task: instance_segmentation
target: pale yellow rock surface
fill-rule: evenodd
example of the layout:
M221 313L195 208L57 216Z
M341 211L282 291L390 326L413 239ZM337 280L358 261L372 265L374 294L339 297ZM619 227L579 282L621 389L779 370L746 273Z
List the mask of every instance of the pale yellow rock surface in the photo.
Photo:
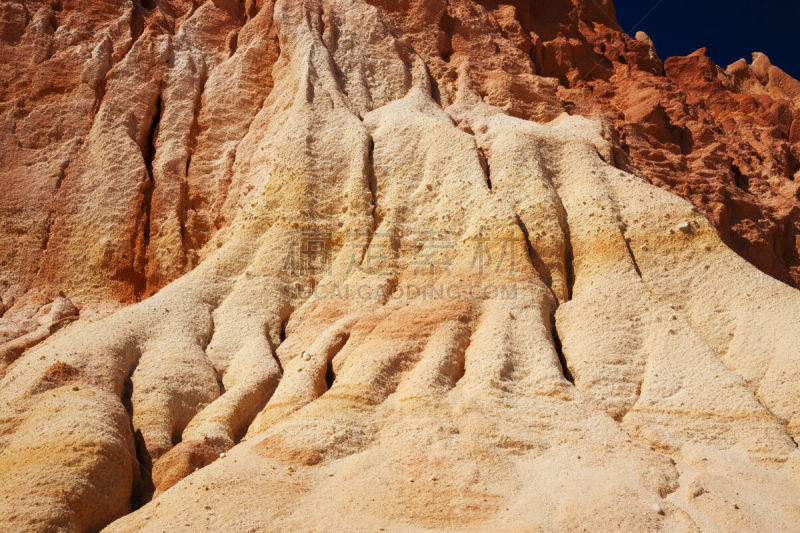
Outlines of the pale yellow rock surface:
M436 100L427 65L388 29L378 8L353 0L277 3L251 20L264 33L277 32L281 52L269 79L251 83L275 83L268 97L231 122L231 128L247 132L238 146L239 157L222 172L220 158L202 164L215 179L226 180L227 197L212 205L196 200L197 227L219 224L191 270L149 298L102 318L77 320L9 362L0 390L0 525L7 530L124 531L800 531L800 293L760 272L723 245L705 218L688 203L610 165L612 151L599 122L564 114L546 123L523 120L485 102L475 90L468 60L459 65L455 96L444 108ZM246 54L264 54L269 44L252 35L249 51L235 54L215 74L248 67ZM204 76L187 27L184 50L173 61L198 62L192 75ZM167 218L155 233L166 251L178 231ZM173 164L157 149L152 172L170 173ZM196 141L234 150L211 134ZM165 128L191 115L161 116Z

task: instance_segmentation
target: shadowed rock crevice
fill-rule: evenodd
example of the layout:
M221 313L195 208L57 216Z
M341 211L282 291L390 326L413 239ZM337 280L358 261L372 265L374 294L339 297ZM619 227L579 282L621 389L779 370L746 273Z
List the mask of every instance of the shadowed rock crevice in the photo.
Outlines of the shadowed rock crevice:
M564 258L566 275L567 293L567 301L572 300L573 288L575 283L574 254L571 239L571 232L568 221L566 212L560 198L558 198L557 207L559 214L559 223L563 233L564 239Z
M445 6L442 12L441 18L439 22L439 26L441 30L437 44L439 53L441 57L445 62L449 63L454 52L452 44L452 39L457 21L448 13L447 6L447 2L445 2Z
M157 139L162 110L162 96L159 91L155 101L149 125L146 129L144 145L142 149L142 157L148 175L148 179L151 183L151 187L154 187L153 178L153 161L155 157Z
M287 317L281 321L280 329L279 334L280 343L283 343L286 339L286 327L290 317ZM277 345L275 348L277 349Z
M342 351L349 341L350 332L344 331L334 336L330 344L325 349L324 360L325 358L324 372L322 375L324 382L324 387L319 387L324 391L323 394L332 388L336 379L336 373L334 369L334 358Z
M130 27L131 49L138 40L144 31L146 22L152 11L155 7L155 3L149 0L132 0L132 12L130 22Z
M632 265L638 277L642 279L642 273L638 264L635 256L631 248L630 241L623 232L622 235L628 255L629 255Z
M491 169L487 158L484 151L481 147L477 147L477 150L481 166L484 170L486 181L487 186L489 190L492 190Z
M466 354L472 344L474 339L475 331L465 327L460 333L457 343L456 349L449 355L447 363L443 371L448 380L450 387L455 389L466 374Z
M557 355L563 377L569 382L574 385L575 384L575 380L568 366L567 361L564 355L563 349L560 337L557 330L555 316L553 316L552 319L551 332L551 336L553 344L553 347Z
M742 173L740 168L736 165L732 163L731 169L733 181L738 188L748 193L750 192L750 188L749 179Z
M335 381L336 376L333 367L332 360L329 360L326 366L325 379L327 390L331 389Z
M162 110L162 97L160 91L156 98L149 126L146 131L144 144L142 148L142 156L146 172L145 181L142 187L142 198L140 210L140 236L137 240L139 264L135 265L136 275L134 282L137 299L141 298L146 290L146 269L151 233L152 204L153 194L156 185L153 172L153 161L155 157L157 139Z
M108 71L103 76L99 78L96 84L95 89L95 94L93 110L93 114L96 115L99 110L106 95L108 79Z
M530 241L530 237L527 228L518 215L515 214L516 223L523 236L526 250L527 256L532 266L546 285L552 289L552 277L547 267L544 263L540 256L535 250Z
M383 218L378 209L378 199L377 180L375 175L374 162L374 155L375 145L373 137L369 136L367 145L365 166L366 180L370 196L370 208L371 226L369 234L367 237L359 264L363 264L365 258L375 234L380 226Z
M150 501L155 490L152 479L152 471L153 463L140 429L135 429L133 425L133 417L134 407L132 402L133 388L132 376L134 368L123 383L121 402L128 414L130 430L133 437L136 462L130 499L131 511L135 511Z
M198 138L201 132L199 118L203 109L204 98L208 79L208 74L204 67L199 82L199 88L196 95L193 107L192 120L189 128L189 132L184 170L180 187L180 198L178 210L178 218L180 229L180 239L182 248L183 256L186 257L187 252L191 250L191 243L187 238L187 231L186 226L189 212L191 205L189 191L189 178L193 156L197 148Z
M131 424L131 430L133 434L138 469L134 474L134 482L131 489L130 506L132 512L147 504L152 499L155 488L152 478L152 461L148 452L142 435L141 430L134 430Z

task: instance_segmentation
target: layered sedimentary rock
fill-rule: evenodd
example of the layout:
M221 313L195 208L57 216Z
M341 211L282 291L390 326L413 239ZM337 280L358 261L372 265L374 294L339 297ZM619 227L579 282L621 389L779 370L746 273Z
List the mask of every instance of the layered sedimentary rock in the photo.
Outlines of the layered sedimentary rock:
M0 520L5 528L32 530L443 530L793 530L800 521L800 351L800 301L797 254L798 84L760 55L722 71L701 52L661 62L649 37L623 35L609 2L383 2L359 0L224 2L7 2L0 15L3 139L0 317Z

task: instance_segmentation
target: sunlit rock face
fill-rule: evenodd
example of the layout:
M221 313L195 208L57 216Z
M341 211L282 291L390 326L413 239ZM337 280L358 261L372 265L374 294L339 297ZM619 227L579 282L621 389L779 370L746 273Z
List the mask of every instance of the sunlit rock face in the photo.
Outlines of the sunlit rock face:
M260 531L794 530L800 522L800 292L798 176L800 169L800 85L759 53L722 70L701 51L661 62L649 37L621 33L610 1L247 1L9 1L0 6L0 181L0 529L27 531Z

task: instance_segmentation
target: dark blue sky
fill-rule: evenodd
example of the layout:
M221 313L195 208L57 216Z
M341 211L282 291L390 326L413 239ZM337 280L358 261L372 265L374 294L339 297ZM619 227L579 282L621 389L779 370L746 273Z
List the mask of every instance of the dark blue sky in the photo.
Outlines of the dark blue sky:
M618 21L623 29L633 36L637 30L642 30L650 35L662 60L675 55L685 55L703 46L707 46L709 56L723 68L741 57L751 60L751 52L760 51L767 54L772 62L796 78L800 79L800 0L660 0L615 0Z

